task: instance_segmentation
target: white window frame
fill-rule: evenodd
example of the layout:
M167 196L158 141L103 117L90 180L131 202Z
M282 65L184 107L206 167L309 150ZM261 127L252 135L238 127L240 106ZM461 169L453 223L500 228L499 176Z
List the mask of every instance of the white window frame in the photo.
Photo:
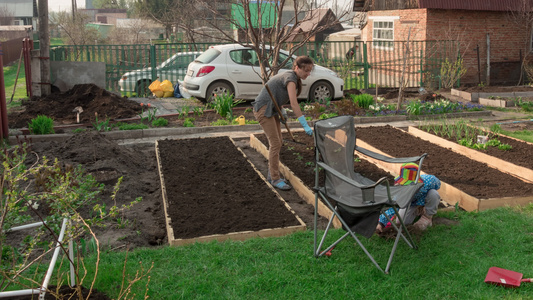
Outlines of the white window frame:
M376 16L372 16L368 19L373 21L372 38L372 47L377 49L390 50L394 50L394 21L400 18L397 16L382 16L380 17ZM389 35L390 38L377 37L378 36Z

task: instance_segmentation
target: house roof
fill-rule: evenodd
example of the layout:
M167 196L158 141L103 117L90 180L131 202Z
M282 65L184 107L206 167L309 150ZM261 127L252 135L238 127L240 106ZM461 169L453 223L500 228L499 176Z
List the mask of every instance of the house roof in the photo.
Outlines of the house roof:
M315 29L319 26L332 25L336 22L335 27L340 27L340 31L343 29L332 10L328 8L321 8L313 10L307 12L303 20L299 23L295 29L295 31L302 32L307 32L311 31Z
M459 0L419 0L419 8L440 9L448 9L471 10L503 11L533 11L533 0Z

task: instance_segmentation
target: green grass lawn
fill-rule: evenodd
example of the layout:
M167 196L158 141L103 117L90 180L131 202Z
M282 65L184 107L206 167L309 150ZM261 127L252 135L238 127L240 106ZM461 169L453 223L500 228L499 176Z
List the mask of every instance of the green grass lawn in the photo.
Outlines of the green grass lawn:
M123 265L126 260L126 283L131 280L142 264L146 272L153 262L149 284L145 278L133 284L130 295L136 295L131 299L142 299L146 291L150 299L384 299L392 298L403 299L533 299L533 283L523 283L519 288L509 289L485 284L484 280L489 268L494 266L523 273L525 277L533 277L533 263L531 252L533 241L533 205L521 208L501 208L479 212L439 212L438 216L457 221L456 225L437 225L430 228L418 240L419 250L413 250L401 241L388 276L376 269L360 248L354 244L353 239L346 239L335 248L331 257L315 258L312 253L313 243L313 231L307 231L276 238L257 238L241 242L234 241L201 243L178 247L165 246L157 249L138 249L127 253L110 251L102 253L97 279L94 287L116 299L119 293L123 276ZM393 241L375 236L362 240L379 263L385 264ZM84 261L89 271L86 281L94 274L95 259L93 255ZM345 232L337 228L333 233L336 238Z
M11 107L20 105L20 100L28 98L26 94L26 82L24 70L24 63L22 62L20 66L19 74L17 80L18 61L13 64L9 66L5 66L3 71L4 75L5 90L6 96L6 100L8 104L8 108ZM15 84L16 80L16 87L14 95L13 94ZM12 94L14 99L11 102Z

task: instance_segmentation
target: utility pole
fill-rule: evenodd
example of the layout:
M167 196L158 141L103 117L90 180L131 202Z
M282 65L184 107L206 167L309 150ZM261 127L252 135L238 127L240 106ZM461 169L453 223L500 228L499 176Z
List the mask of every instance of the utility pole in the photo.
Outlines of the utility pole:
M51 93L50 70L50 59L49 55L50 49L49 24L48 9L48 0L40 0L38 5L39 25L39 43L40 53L39 60L40 58L41 78L39 83L41 86L41 96L46 96Z
M73 22L75 22L75 18L77 13L77 9L76 0L72 0L72 18Z

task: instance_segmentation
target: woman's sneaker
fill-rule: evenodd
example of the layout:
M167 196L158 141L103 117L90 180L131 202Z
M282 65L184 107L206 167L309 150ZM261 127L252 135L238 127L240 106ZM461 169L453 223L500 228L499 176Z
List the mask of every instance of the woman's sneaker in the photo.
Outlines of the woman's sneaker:
M286 191L291 189L292 187L286 183L283 179L277 179L279 180L272 181L271 184L275 187L281 190L282 190Z

